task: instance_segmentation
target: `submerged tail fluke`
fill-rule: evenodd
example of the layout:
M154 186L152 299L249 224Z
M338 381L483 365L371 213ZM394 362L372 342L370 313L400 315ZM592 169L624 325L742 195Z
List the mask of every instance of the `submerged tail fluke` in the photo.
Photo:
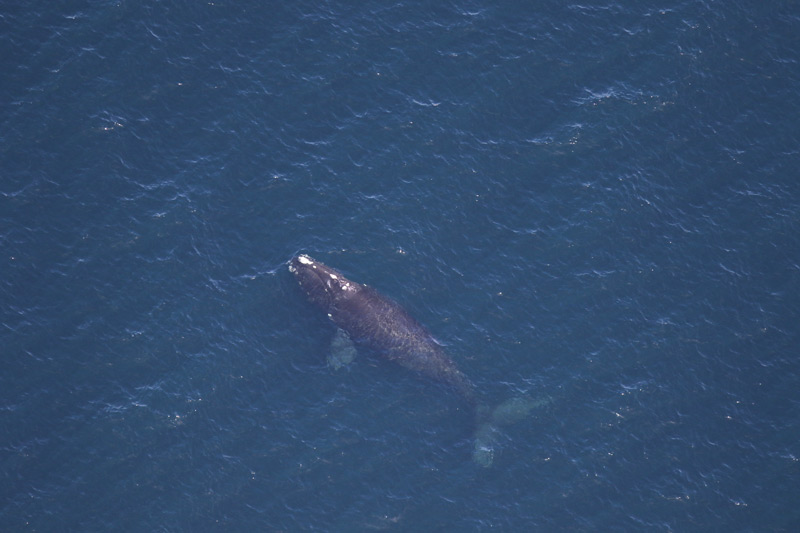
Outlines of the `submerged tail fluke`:
M492 410L487 406L477 406L476 411L476 428L472 456L473 461L481 467L489 467L493 463L499 432L499 428L517 423L527 417L532 410L551 404L552 399L548 397L536 399L523 396L517 396L505 401Z

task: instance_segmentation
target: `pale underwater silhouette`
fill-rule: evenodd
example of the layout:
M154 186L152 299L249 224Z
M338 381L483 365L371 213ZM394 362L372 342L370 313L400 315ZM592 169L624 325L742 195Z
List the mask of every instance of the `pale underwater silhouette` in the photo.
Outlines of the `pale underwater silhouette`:
M474 462L483 467L489 467L493 463L499 427L509 426L522 420L528 416L532 410L543 407L551 403L552 399L548 397L539 398L535 399L523 396L513 397L498 405L489 415L486 422L482 423L475 432L475 437L472 456Z
M355 345L346 332L338 327L331 343L330 351L327 357L328 366L334 370L338 370L350 364L355 359L357 352Z

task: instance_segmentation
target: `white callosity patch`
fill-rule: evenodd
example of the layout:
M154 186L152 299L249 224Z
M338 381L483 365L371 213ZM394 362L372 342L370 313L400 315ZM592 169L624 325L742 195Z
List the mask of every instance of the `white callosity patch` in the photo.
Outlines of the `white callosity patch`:
M341 279L334 275L335 274L330 274L330 277L337 282L336 284L340 291L355 292L359 287L359 285L343 278ZM331 282L329 281L327 286L331 287Z
M303 264L308 265L313 265L313 261L307 256L305 255L301 255L299 256L298 257L298 261Z

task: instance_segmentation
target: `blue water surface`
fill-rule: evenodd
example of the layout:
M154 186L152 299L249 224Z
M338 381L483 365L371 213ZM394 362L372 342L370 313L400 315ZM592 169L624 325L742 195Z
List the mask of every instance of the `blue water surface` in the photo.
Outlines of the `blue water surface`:
M797 531L800 525L800 366L798 361L800 301L800 13L796 1L450 2L151 2L78 0L53 4L5 3L0 11L0 349L0 530L12 531ZM494 463L486 469L472 462L472 418L453 392L364 353L342 370L326 365L334 327L306 301L285 266L296 253L307 253L395 299L434 333L490 406L521 396L538 405L522 421L497 429Z

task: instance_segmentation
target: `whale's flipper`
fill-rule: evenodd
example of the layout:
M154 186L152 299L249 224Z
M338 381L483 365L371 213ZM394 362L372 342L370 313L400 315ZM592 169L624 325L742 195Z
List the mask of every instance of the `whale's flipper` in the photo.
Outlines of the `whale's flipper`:
M338 370L352 363L356 356L356 348L354 343L346 332L338 327L331 343L330 351L327 357L328 366L334 370Z
M535 399L523 396L517 396L509 399L499 405L486 417L485 421L478 425L475 435L472 457L473 461L480 466L487 467L492 466L500 427L511 425L524 419L535 409L549 405L553 400L548 397Z

